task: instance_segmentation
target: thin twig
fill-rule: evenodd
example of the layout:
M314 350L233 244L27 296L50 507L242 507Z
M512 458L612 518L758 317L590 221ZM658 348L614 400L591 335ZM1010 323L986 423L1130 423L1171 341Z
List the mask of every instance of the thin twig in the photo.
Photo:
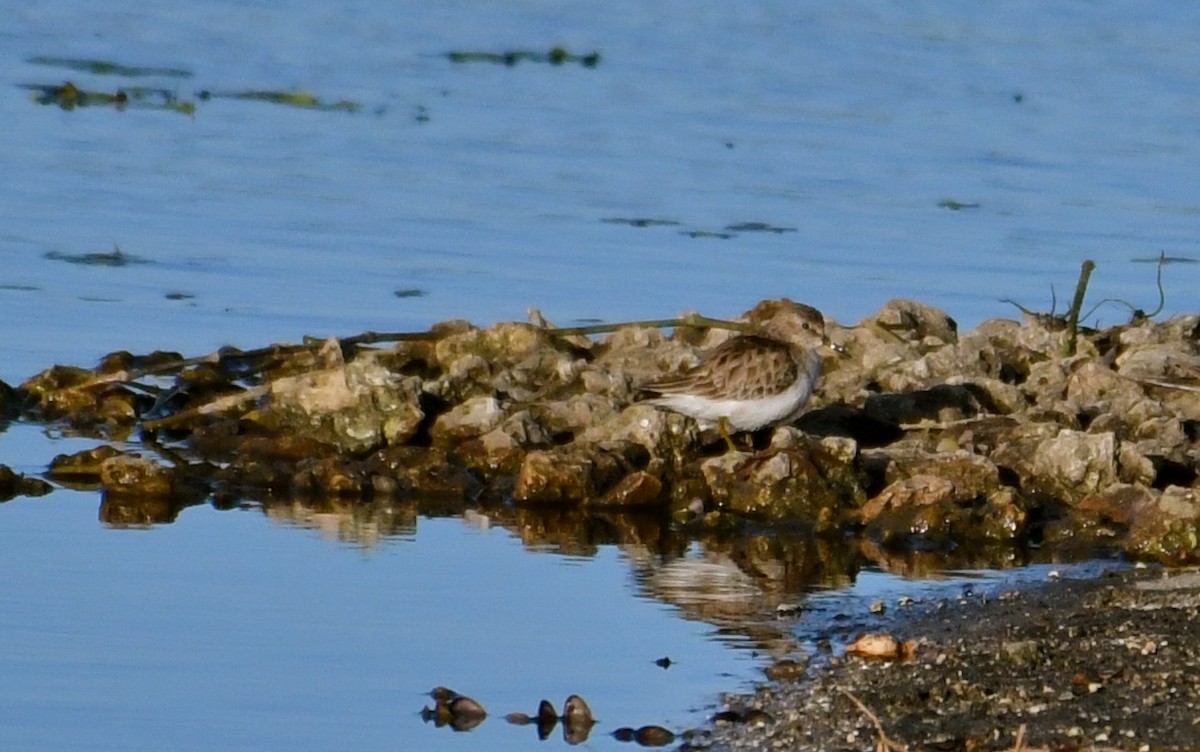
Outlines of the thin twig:
M1098 302L1084 314L1082 314L1080 318L1086 321L1090 317L1103 306L1110 303L1119 304L1127 308L1131 315L1136 315L1138 309L1132 304L1122 299L1106 298Z
M204 364L220 365L233 361L250 361L273 355L284 356L315 349L329 340L320 339L300 344L276 344L251 350L216 351L202 356L178 359L139 369L127 369L98 375L83 383L68 387L63 390L83 390L111 384L130 384L140 379L179 372L188 367ZM575 327L552 328L545 331L554 337L563 337L611 332L634 326L719 328L745 332L755 331L752 326L743 323L695 315L672 319L638 321ZM450 332L428 330L420 332L380 332L368 331L357 335L337 338L337 342L343 349L381 343L438 340Z
M181 424L185 424L195 418L221 413L263 396L270 391L269 385L263 385L233 394L223 396L193 408L187 409L162 418L145 420L142 425L144 429L151 431L170 428Z
M1016 420L1010 416L999 414L985 414L949 421L934 421L930 420L917 423L902 423L897 425L899 429L906 432L915 431L943 430L993 421L1000 419L1012 422Z
M875 727L878 738L877 749L881 752L889 751L894 752L907 752L908 747L893 740L886 734L878 717L852 693L844 689L839 691L848 698L865 714Z
M1024 748L1024 739L1026 731L1026 724L1022 723L1018 728L1012 752L1023 752Z
M1142 385L1153 386L1165 388L1196 393L1200 393L1200 387L1191 385L1174 383L1153 379L1134 379L1135 382Z
M648 320L572 327L559 327L549 328L544 331L555 337L563 337L614 332L621 329L634 327L678 328L683 327L729 329L734 331L749 332L754 331L753 327L745 323L705 317L697 315L671 319Z
M1038 320L1047 319L1051 321L1055 320L1057 307L1057 297L1055 288L1052 283L1050 286L1051 294L1051 308L1049 313L1042 314L1023 306L1010 298L1001 298L998 302L1007 303L1015 307L1025 316Z

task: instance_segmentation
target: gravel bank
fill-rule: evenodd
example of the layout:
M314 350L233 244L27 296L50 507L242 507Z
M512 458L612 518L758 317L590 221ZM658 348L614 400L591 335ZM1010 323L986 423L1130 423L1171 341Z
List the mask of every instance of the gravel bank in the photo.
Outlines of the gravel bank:
M1182 572L1140 572L1115 573L1093 581L1061 581L989 600L971 599L926 604L894 630L911 657L893 660L835 657L810 672L810 677L764 684L753 695L729 697L729 707L752 722L718 725L712 737L712 749L739 752L754 750L866 750L885 749L976 750L1040 749L1200 749L1200 573Z

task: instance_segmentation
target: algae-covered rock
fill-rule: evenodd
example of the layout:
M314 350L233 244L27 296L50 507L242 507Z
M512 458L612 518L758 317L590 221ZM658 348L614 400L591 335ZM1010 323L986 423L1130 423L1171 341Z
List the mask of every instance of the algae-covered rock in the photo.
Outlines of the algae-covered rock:
M577 395L567 395L561 399L542 401L530 406L530 410L539 424L552 436L574 438L612 418L620 412L620 403L610 397L599 394L586 393ZM603 430L592 435L602 437Z
M66 420L73 425L92 430L116 426L128 428L133 425L140 416L151 404L149 398L130 389L118 381L104 378L96 372L80 368L61 366L54 366L24 382L16 391L18 399L32 418L43 421Z
M394 374L382 365L378 357L365 355L343 364L338 351L330 348L323 368L310 372L280 377L270 382L267 401L246 417L264 432L308 436L351 453L364 453L389 443L402 443L415 435L425 415L420 402L420 382L418 378Z
M463 441L456 446L456 454L461 457L468 467L476 468L493 476L502 475L515 476L519 470L526 453L532 449L548 447L553 444L552 437L528 410L520 410L507 418L499 425L481 436Z
M134 497L169 497L180 493L186 488L185 476L179 468L163 465L148 458L130 454L121 453L104 460L100 465L100 481L107 497L125 496Z
M373 488L391 488L396 495L419 495L431 497L449 497L464 502L475 498L483 489L485 485L477 473L456 460L445 449L433 447L395 446L379 450L365 460L365 469L371 473Z
M376 488L370 471L359 462L349 462L342 458L332 456L306 460L298 464L290 480L290 490L295 493L306 495L358 498L366 496Z
M1117 438L1111 433L1094 434L1063 429L1057 436L1041 442L1027 462L1016 465L1023 469L1031 487L1058 498L1073 502L1104 489L1118 481L1117 464Z
M789 437L761 453L732 452L703 461L701 466L712 500L725 510L757 519L800 522L822 530L835 525L846 511L858 506L865 500L864 477L852 460L848 461L840 444L826 445L811 439Z
M543 377L558 375L564 359L555 349L552 337L545 329L529 324L506 322L483 329L472 328L440 338L435 345L435 356L443 374L436 389L438 395L452 401L463 400L475 395L488 393L498 390L508 393L520 385L530 383L533 374ZM494 383L493 378L500 378L501 384ZM528 395L512 395L518 398Z
M881 310L868 319L863 323L881 329L897 339L923 343L929 346L954 344L958 338L957 323L943 311L913 300L893 299L885 304Z
M696 422L674 412L663 410L644 404L637 404L594 424L583 431L579 438L582 442L601 443L607 441L630 442L642 446L652 455L668 461L673 468L681 469L696 453L700 434Z
M664 485L658 476L639 470L627 475L598 498L588 500L589 504L599 507L614 507L618 508L662 506Z
M438 416L431 429L431 436L435 442L443 445L450 446L465 440L478 437L498 427L505 417L505 413L496 397L483 395L470 398Z
M649 455L641 445L626 441L619 441L602 444L575 443L567 446L533 451L526 456L516 480L513 495L518 501L530 503L578 503L597 498L628 473L645 465Z
M887 545L905 544L918 539L923 547L952 547L973 541L1008 542L1026 535L1028 516L1024 499L1016 489L999 486L997 481L947 473L938 475L920 472L895 480L858 510L867 535Z
M885 450L879 453L887 459L883 481L889 484L920 476L939 478L948 482L953 490L951 494L956 500L963 501L984 497L1000 486L1000 471L992 461L971 452L959 449L954 451L928 452L920 450L889 452ZM863 507L863 514L867 514L867 508Z
M992 453L990 459L997 465L1016 474L1023 489L1042 493L1072 504L1121 480L1118 463L1120 441L1110 432L1096 434L1067 429L1058 430L1050 423L1019 426Z
M1124 544L1126 553L1136 558L1156 560L1174 565L1195 564L1200 563L1200 493L1195 489L1169 486L1154 498L1142 501L1132 506L1128 537Z

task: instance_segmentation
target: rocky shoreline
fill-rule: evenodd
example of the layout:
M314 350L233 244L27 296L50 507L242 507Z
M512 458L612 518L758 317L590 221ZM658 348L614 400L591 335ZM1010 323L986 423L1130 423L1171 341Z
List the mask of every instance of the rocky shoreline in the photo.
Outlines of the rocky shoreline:
M688 365L738 330L757 330L781 308L776 301L764 301L734 323L698 318L607 327L612 333L596 338L550 325L534 312L529 323L502 323L484 329L451 321L417 334L375 335L190 358L171 353L114 353L93 370L58 365L0 394L7 418L63 424L71 432L107 440L98 449L53 459L46 476L53 481L103 489L116 521L154 521L206 500L301 498L369 503L435 500L464 509L481 507L570 508L587 515L646 511L695 537L779 525L832 536L852 533L880 559L898 551L992 550L998 566L1026 547L1116 550L1129 557L1178 565L1200 560L1200 499L1194 487L1200 474L1200 315L1155 322L1144 317L1104 330L1076 329L1051 316L989 321L962 336L947 314L912 301L894 301L852 328L826 322L826 334L845 355L827 359L811 408L796 424L743 437L745 451L728 451L714 431L701 431L693 420L638 401L639 384Z
M845 654L828 658L816 669L793 676L767 669L781 678L764 684L753 694L731 696L712 733L694 746L733 752L768 750L1083 750L1088 749L1179 750L1200 748L1200 574L1156 569L1114 572L1094 580L1059 581L990 598L968 597L940 600L913 608L890 634L899 641L900 655L889 658Z

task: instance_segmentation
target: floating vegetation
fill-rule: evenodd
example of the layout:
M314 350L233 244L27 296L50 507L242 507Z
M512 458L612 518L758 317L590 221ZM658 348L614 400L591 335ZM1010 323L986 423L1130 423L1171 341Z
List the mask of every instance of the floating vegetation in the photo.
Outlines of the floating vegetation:
M545 53L521 50L507 51L502 53L470 51L453 51L446 53L446 57L453 63L469 63L480 62L513 66L522 61L546 63L557 65L576 63L588 68L595 68L600 61L600 54L596 51L583 55L574 55L562 47L556 46Z
M680 234L693 238L700 239L731 239L737 236L733 233L702 230L680 230Z
M791 232L798 232L797 228L791 227L780 227L761 222L744 222L726 226L726 230L737 232L761 232L781 234Z
M602 218L601 221L605 223L616 224L622 224L641 228L663 226L677 226L682 223L673 220L650 218L633 218L613 217L611 218Z
M175 78L190 78L194 75L192 71L180 68L163 67L126 66L111 61L81 58L68 58L44 56L36 56L26 59L30 63L40 65L64 68L100 75L111 75L131 77L157 76Z
M980 203L962 202L952 199L944 199L938 203L938 207L949 209L953 211L957 211L965 209L973 209L980 208L981 204Z
M20 87L34 92L33 99L36 103L44 105L56 105L65 110L72 110L78 107L103 106L112 106L121 109L128 107L174 111L190 115L195 113L195 103L180 101L174 92L166 89L143 87L131 87L127 89L119 89L114 92L98 92L81 89L68 80L61 85L21 84Z
M15 284L0 284L0 290L4 290L24 292L28 292L37 291L42 289L36 286Z
M165 293L165 298L169 300L191 300L197 297L193 294L176 291Z
M429 294L428 292L422 289L416 288L409 288L396 290L393 293L396 298L410 298L423 297Z
M121 109L132 106L153 109L171 110L190 115L195 115L196 107L195 102L179 100L177 92L169 89L150 87L131 87L108 91L92 91L80 88L70 80L60 84L28 83L19 86L33 92L33 100L39 104L58 106L65 110L73 110L78 107L111 106ZM195 92L196 98L203 101L215 98L261 101L306 109L355 112L360 109L359 103L344 99L333 102L323 101L311 93L303 91L257 90L215 91L205 89ZM134 77L155 76L180 79L193 77L193 72L184 68L164 67L126 66L109 60L44 56L35 56L26 60L33 64L63 68L89 74ZM422 123L428 120L428 114L423 106L418 109L417 120Z
M136 264L153 263L146 259L123 252L118 246L112 252L94 252L78 254L73 254L51 251L44 254L44 258L80 265L96 266L119 267Z
M341 100L331 103L323 102L313 94L302 91L248 90L231 92L222 92L206 90L197 91L197 97L203 101L216 98L243 100L261 101L288 106L325 111L338 110L349 112L356 112L361 107L358 103L348 100Z

